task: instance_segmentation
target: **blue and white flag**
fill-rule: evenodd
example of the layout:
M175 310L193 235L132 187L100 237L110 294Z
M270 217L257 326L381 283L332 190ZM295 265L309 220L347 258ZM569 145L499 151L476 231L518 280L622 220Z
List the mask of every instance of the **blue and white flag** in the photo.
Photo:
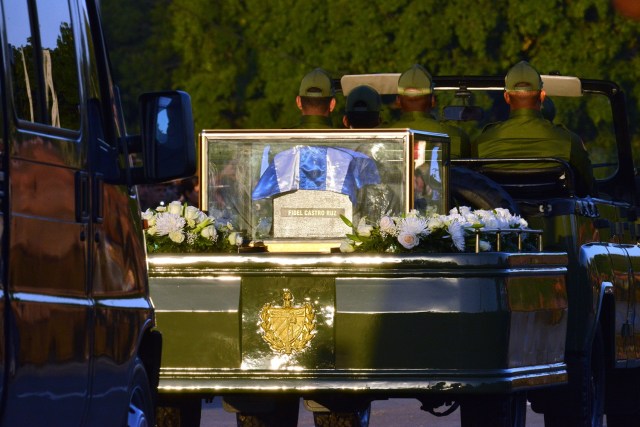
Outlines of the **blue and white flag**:
M380 184L380 177L375 162L365 154L341 147L311 146L296 146L275 155L273 161L264 172L252 193L252 198L256 200L263 199L281 193L299 189L332 191L348 195L352 203L356 204L356 191L366 185L375 184Z

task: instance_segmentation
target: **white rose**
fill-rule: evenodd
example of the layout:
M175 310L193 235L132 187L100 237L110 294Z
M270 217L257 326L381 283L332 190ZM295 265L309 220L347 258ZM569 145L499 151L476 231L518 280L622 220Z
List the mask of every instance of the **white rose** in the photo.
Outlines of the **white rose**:
M155 226L156 219L156 215L155 214L151 209L147 209L146 211L141 214L142 219L147 222L146 223L146 227L149 228Z
M217 233L216 229L214 225L209 225L202 229L201 234L203 237L215 241L217 237Z
M230 244L236 246L234 245L242 244L242 240L243 240L241 233L237 232L231 232L228 237L228 240Z
M181 202L177 201L173 201L168 205L167 210L170 213L176 215L182 215L183 209Z
M168 234L168 235L171 240L176 243L181 243L185 240L185 236L183 232L181 231L173 231Z
M491 245L488 241L482 240L480 240L479 243L479 247L480 251L487 251L491 250Z
M365 218L361 218L358 225L357 229L357 233L359 236L368 237L371 235L371 231L373 230L373 226L366 224Z
M155 215L153 211L149 208L146 211L142 212L141 216L143 220L147 220L148 221L152 219Z
M482 211L476 211L481 222L486 228L497 228L499 227L499 223L496 216L493 212L484 210Z
M405 248L407 249L411 249L418 245L419 243L419 239L417 235L412 233L402 232L401 231L397 238L398 242Z
M193 206L187 206L184 212L184 216L187 221L187 222L190 227L194 227L198 222L199 214L199 209Z
M355 251L355 247L350 243L352 242L344 240L346 241L342 241L340 245L340 251L343 253L350 253Z
M193 206L186 206L184 214L184 218L191 219L195 220L200 217L200 212L201 212L197 207Z
M480 216L473 213L470 213L463 215L465 222L464 226L482 226L482 220Z
M445 224L444 219L447 217L440 215L434 215L428 219L427 225L427 229L431 232L433 232L438 229L446 227L445 226Z

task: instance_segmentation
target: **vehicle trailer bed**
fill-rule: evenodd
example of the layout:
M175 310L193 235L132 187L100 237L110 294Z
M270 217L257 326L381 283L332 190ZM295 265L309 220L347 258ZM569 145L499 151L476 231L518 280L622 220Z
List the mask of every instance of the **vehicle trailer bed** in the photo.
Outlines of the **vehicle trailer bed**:
M150 283L159 328L173 345L164 349L159 389L162 395L189 395L198 398L238 394L289 395L313 399L326 393L357 394L359 400L406 396L429 395L433 402L478 394L505 395L566 382L567 376L564 359L567 319L567 297L565 283L567 256L562 253L520 253L488 252L475 254L329 254L149 255Z

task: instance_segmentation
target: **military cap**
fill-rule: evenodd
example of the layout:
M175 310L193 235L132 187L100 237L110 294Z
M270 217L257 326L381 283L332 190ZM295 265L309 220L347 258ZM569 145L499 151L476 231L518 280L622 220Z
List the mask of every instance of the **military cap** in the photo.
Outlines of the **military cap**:
M401 74L398 81L398 94L406 96L421 96L431 94L433 91L433 81L430 73L425 68L418 64L414 64L413 67Z
M334 97L334 91L331 79L326 71L320 68L316 68L305 76L302 80L299 91L299 96L310 97Z
M379 94L375 89L368 85L360 85L351 90L347 96L345 110L348 112L379 112L381 109L381 98Z
M526 61L521 61L512 67L508 72L505 78L505 91L538 91L542 89L543 84L539 73Z

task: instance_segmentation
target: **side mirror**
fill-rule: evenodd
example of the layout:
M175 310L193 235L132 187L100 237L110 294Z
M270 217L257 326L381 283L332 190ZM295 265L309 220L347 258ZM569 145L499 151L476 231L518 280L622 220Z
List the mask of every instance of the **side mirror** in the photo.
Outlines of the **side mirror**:
M473 106L446 106L443 111L444 118L447 120L458 121L480 121L483 117L483 110L481 107Z
M142 148L144 168L144 175L146 183L158 183L191 176L196 173L196 157L193 118L190 97L186 92L178 91L167 91L142 94L139 99L142 122L141 126L142 134Z

